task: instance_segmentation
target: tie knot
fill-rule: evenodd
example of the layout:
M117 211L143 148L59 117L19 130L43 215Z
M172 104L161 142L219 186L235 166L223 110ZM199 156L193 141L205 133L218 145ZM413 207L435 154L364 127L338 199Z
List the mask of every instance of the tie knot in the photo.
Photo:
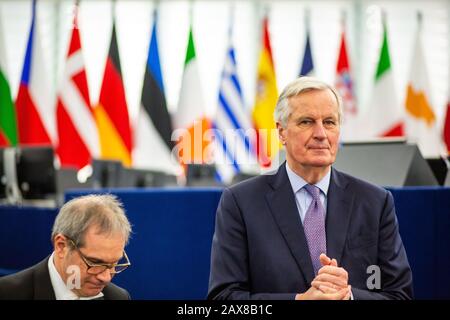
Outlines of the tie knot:
M314 198L312 199L318 200L319 198L320 193L320 189L314 185L308 184L304 187L308 193Z

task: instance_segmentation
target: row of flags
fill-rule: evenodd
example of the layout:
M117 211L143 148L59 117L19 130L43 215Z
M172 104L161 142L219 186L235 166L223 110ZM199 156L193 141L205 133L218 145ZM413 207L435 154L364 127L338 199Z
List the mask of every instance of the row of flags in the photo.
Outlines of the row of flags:
M93 158L118 159L128 166L174 172L180 169L179 164L214 162L221 180L229 183L234 175L243 171L254 171L261 167L269 167L280 148L273 115L278 95L270 38L268 17L264 18L262 24L262 43L258 62L255 104L251 114L247 113L237 72L236 60L230 28L226 58L221 77L217 110L213 119L207 119L199 74L193 32L190 27L178 110L172 118L167 109L158 48L156 11L154 18L142 90L141 105L136 125L131 125L123 84L118 46L114 23L98 105L93 106L90 100L76 14L62 79L57 92L56 108L52 106L47 83L36 15L36 2L33 1L32 20L18 96L14 103L6 76L6 65L3 45L0 40L0 146L14 146L20 144L53 144L62 166L80 169L90 164ZM443 139L450 146L450 106L448 106L444 134L438 133L435 113L430 98L428 79L421 42L420 27L416 41L404 109L396 102L386 24L383 20L383 38L370 107L365 115L360 115L355 98L344 27L341 36L336 71L336 87L343 97L344 109L343 139L347 140L389 136L405 136L418 143L425 156L440 156ZM310 34L308 24L305 48L299 75L315 75Z
M418 28L415 39L405 102L403 106L397 101L389 48L388 31L384 14L382 24L383 25L382 42L374 79L374 84L367 112L363 115L358 109L355 97L345 36L345 22L342 23L342 30L336 70L336 77L335 86L343 99L343 112L344 116L341 134L341 139L345 141L370 139L376 137L405 137L411 142L417 143L424 157L438 157L450 153L450 117L448 108L442 132L440 132L431 98L429 77L426 66L421 32L422 20L420 13L418 19ZM314 74L314 66L311 49L311 40L308 22L308 15L306 15L306 32L305 49L301 66L300 75L310 76Z

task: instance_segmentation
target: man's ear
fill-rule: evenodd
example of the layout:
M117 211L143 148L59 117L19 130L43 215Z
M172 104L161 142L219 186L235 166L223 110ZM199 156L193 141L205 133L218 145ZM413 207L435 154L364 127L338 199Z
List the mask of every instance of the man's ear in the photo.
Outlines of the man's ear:
M282 144L285 145L286 141L285 143L285 130L281 124L280 122L276 122L276 125L278 132L279 139Z
M65 236L61 234L57 234L54 238L53 241L54 249L55 253L58 257L62 258L67 254L65 253L69 250L68 246L67 239Z

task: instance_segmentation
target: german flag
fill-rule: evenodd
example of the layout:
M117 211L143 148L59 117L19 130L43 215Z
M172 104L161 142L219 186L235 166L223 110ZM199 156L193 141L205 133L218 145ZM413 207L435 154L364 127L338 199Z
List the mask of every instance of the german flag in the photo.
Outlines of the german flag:
M113 23L112 35L100 94L99 103L94 110L99 134L101 150L101 159L110 159L121 160L125 166L131 166L132 137L129 117L121 71L120 61L117 41L116 36L115 23Z

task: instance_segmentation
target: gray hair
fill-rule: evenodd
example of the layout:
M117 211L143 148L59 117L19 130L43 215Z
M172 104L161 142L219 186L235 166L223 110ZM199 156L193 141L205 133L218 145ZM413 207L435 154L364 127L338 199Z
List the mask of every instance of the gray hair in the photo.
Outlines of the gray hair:
M340 123L342 120L342 99L336 89L330 85L314 77L310 77L302 76L293 81L288 84L280 95L278 99L276 107L274 113L274 118L275 122L279 122L285 129L290 115L292 111L289 102L289 98L295 96L299 95L302 93L311 91L316 90L325 90L329 89L334 95L338 104L338 118Z
M107 194L99 195L92 194L72 199L62 206L54 222L52 233L52 242L57 234L62 234L74 241L77 246L83 247L87 230L92 226L98 227L98 234L112 235L117 233L122 234L125 240L125 244L127 244L131 233L131 226L125 214L122 203L115 196Z

